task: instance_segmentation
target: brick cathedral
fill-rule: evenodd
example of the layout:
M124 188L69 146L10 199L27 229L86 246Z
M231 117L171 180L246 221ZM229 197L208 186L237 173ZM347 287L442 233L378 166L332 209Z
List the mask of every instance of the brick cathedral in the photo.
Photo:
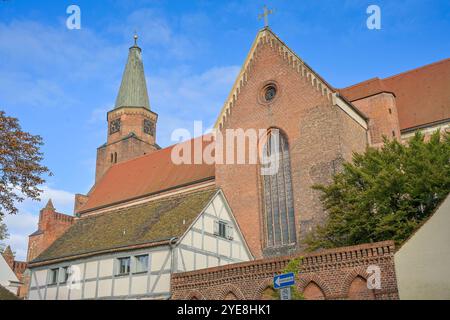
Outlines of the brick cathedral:
M188 242L192 245L189 255L181 252L184 244L180 242L179 255L171 257L181 266L168 271L162 267L159 278L167 272L173 274L223 267L232 268L233 264L263 259L276 263L284 260L280 257L302 253L304 236L328 216L321 204L318 191L312 189L313 184L327 184L345 161L351 161L353 152L362 152L369 146L380 146L383 136L404 142L418 130L427 133L450 128L450 58L384 79L374 78L343 89L333 87L284 43L269 27L258 32L240 72L217 119L216 128L222 132L228 129L266 129L269 138L274 128L280 131L280 167L276 175L260 176L258 164L175 164L170 160L174 146L162 149L157 145L157 106L151 106L146 83L140 47L136 43L129 49L128 58L115 106L107 115L108 127L106 143L97 149L95 182L89 193L76 195L74 215L58 213L50 202L41 212L37 231L30 236L27 261L31 274L30 299L64 299L72 295L63 291L58 279L66 268L75 264L80 266L84 283L78 298L170 298L176 281L159 291L152 281L156 281L157 272L148 267L147 290L138 291L132 275L133 263L143 263L140 255L155 247L173 246L191 230L195 235ZM220 217L209 232L205 221L202 229L194 226L200 213L206 212L211 219L213 215L204 210L218 192L231 217L228 228L234 229L234 237L228 234ZM313 296L331 290L328 285L316 279L314 288L307 291ZM208 254L204 236L218 237L216 246ZM368 252L380 249L389 256L391 244L363 247ZM130 273L127 289L119 289L120 272ZM234 256L238 247L248 249L249 255ZM164 265L155 253L150 253L152 261ZM193 141L203 144L215 143L199 137ZM255 285L254 292L263 293L264 286ZM239 293L234 298L259 297ZM103 265L111 269L111 273L103 273ZM234 243L242 235L242 244ZM394 289L386 295L396 296ZM186 214L191 209L197 213L191 215ZM189 209L180 206L190 203ZM349 287L354 279L348 278ZM125 260L129 256L138 260Z

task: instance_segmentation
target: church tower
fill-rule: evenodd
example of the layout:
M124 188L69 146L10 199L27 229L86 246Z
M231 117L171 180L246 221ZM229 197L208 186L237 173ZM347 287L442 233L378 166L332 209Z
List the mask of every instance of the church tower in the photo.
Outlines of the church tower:
M96 183L112 165L140 156L153 152L159 148L156 143L156 123L159 116L150 110L150 106L141 52L141 48L137 44L137 35L134 36L135 43L129 50L128 58L114 109L107 113L108 129L108 135L107 142L97 150L96 176Z

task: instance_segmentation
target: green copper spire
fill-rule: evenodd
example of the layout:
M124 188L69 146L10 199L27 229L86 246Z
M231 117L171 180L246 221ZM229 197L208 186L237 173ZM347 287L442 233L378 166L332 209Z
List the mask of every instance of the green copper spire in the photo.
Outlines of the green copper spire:
M141 48L137 46L137 34L134 37L135 44L129 50L128 60L124 71L120 88L115 104L115 108L126 107L144 107L150 109L150 107L147 89L141 52Z

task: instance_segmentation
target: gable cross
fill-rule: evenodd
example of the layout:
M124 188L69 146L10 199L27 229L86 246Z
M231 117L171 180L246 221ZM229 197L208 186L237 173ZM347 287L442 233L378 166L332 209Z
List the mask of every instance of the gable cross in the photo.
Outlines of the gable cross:
M268 9L266 5L265 5L263 9L264 11L263 13L258 15L258 18L259 20L264 19L265 27L266 28L270 27L269 26L268 16L271 14L275 13L274 12L272 9Z

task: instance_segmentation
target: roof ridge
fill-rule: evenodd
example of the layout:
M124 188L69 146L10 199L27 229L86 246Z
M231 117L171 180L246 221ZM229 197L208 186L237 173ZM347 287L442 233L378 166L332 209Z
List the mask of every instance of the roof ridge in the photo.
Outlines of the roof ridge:
M169 194L166 196L163 195L162 197L154 199L150 199L145 202L134 204L130 204L129 206L112 209L108 211L104 211L97 213L93 214L89 214L81 216L78 220L88 219L93 217L97 217L109 214L114 214L123 211L131 210L137 208L147 206L150 204L159 203L164 201L168 201L174 198L178 198L193 194L200 193L210 192L218 190L218 188L214 186L210 186L212 187L207 187L200 189L189 190L189 189L184 192L173 194Z
M385 78L381 79L383 81L392 79L406 74L414 72L433 66L441 64L446 62L450 62L450 58L446 58L435 62L418 67L405 71L402 72Z
M378 77L374 77L363 81L355 83L355 84L345 87L337 89L339 90L345 90L353 88L357 86L377 80L381 81L383 80Z
M118 167L124 165L124 164L132 162L142 158L149 157L162 152L165 151L167 152L169 149L173 149L175 146L204 137L210 135L210 133L209 133L196 137L194 137L190 139L180 142L174 144L158 150L153 151L153 152L135 157L131 159L129 159L113 165L111 168L116 167Z

